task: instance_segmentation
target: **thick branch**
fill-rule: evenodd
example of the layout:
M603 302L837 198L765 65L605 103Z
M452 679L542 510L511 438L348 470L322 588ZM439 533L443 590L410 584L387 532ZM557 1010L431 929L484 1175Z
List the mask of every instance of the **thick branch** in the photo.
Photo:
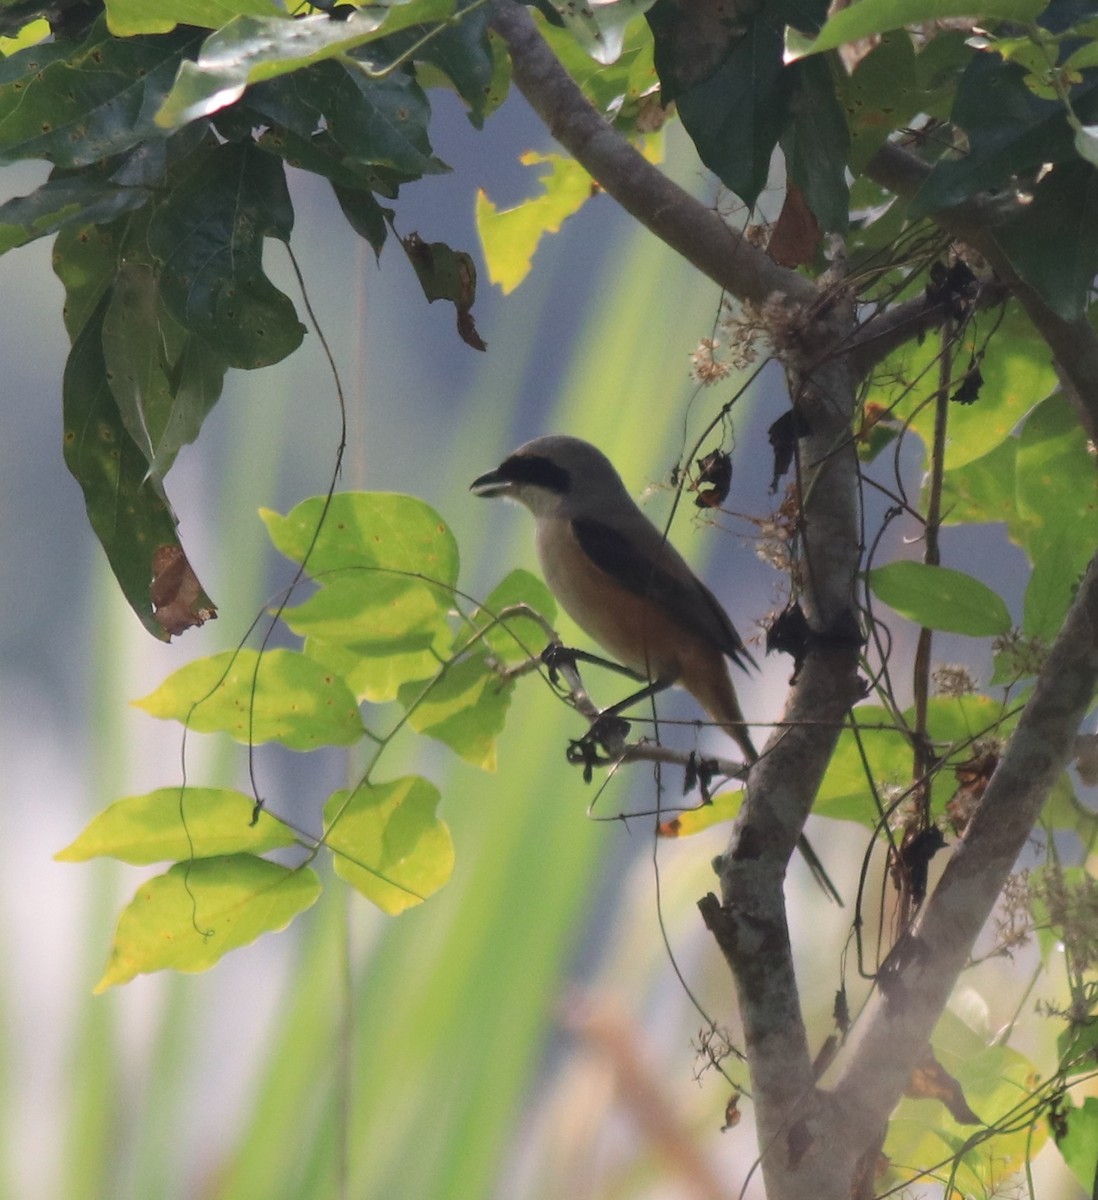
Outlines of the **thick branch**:
M910 939L896 949L889 984L876 998L850 1061L835 1091L837 1125L849 1132L878 1125L894 1108L1017 858L1024 847L1049 791L1072 756L1075 736L1098 687L1098 558L1093 559L1037 681L1037 686L965 836L950 861Z
M1069 399L1076 405L1090 439L1098 439L1098 333L1085 317L1067 320L1052 310L1035 291L1020 279L996 239L995 227L1003 219L1005 202L999 199L982 200L976 199L934 215L935 221L947 232L968 244L981 254L1004 282L1008 283L1035 327L1052 351ZM876 182L900 195L913 196L932 169L916 156L894 144L888 144L873 157L867 171Z
M785 870L828 765L847 711L860 695L856 671L860 641L853 611L854 583L860 557L856 455L849 436L855 398L855 378L847 356L828 357L825 347L842 343L853 321L853 311L838 303L827 316L806 317L806 360L819 364L793 373L794 403L808 433L798 442L802 557L797 578L798 590L812 630L812 648L790 695L781 728L771 738L749 778L746 799L721 867L722 905L709 896L701 908L732 969L743 1023L768 1195L787 1200L847 1196L854 1165L816 1135L821 1096L814 1087L812 1065L793 966L782 885Z
M508 43L515 84L552 134L621 206L664 242L734 296L761 304L773 294L808 303L815 297L814 285L795 273L774 263L763 251L749 244L716 214L662 174L615 131L589 103L542 38L528 10L514 0L497 0L492 28Z

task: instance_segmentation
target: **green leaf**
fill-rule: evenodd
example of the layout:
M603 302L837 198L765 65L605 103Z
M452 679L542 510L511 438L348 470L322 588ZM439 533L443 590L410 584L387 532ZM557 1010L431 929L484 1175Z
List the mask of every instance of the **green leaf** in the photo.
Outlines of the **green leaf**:
M613 64L621 54L626 26L636 17L644 14L656 0L609 0L600 4L579 5L553 0L547 1L557 13L567 30L592 59L603 65Z
M50 235L71 224L107 224L119 216L142 206L150 199L150 193L142 188L117 186L95 175L54 176L32 193L8 201L0 206L0 254L40 237Z
M1011 627L1010 615L1002 599L982 582L960 571L911 561L899 561L868 572L869 584L875 595L899 613L923 627L979 637L1006 633Z
M367 240L374 252L378 260L388 235L388 223L395 215L393 210L381 206L372 193L364 189L341 186L333 180L333 190L343 213L352 229Z
M294 218L281 164L250 145L228 143L207 148L193 156L193 168L152 215L148 233L148 248L160 263L160 294L171 315L188 331L199 336L233 367L254 368L280 361L300 345L304 332L291 301L264 275L262 263L263 241L267 235L288 242Z
M1068 1107L1066 1112L1067 1122L1067 1134L1056 1142L1069 1168L1075 1176L1084 1192L1093 1195L1098 1173L1098 1098L1088 1096L1080 1107Z
M417 731L442 741L466 761L485 770L494 771L496 767L496 741L503 728L514 685L513 681L504 683L492 669L487 654L475 652L450 664L425 686L413 682L400 688L397 698L408 711L408 723Z
M308 568L314 578L321 579L334 572L382 568L397 574L418 577L424 582L452 589L458 577L458 551L456 542L447 525L433 508L414 497L382 492L347 492L334 494L325 514L325 497L313 497L299 504L285 516L263 508L259 512L278 551L299 563L312 545Z
M812 60L801 65L796 74L796 95L792 104L792 121L781 140L790 179L801 189L810 208L825 231L845 232L849 219L849 191L846 181L846 164L850 143L846 122L836 97L836 90L828 64L821 60Z
M96 986L96 994L141 974L166 969L192 973L208 970L227 952L250 943L264 933L284 929L294 917L312 905L320 894L320 881L307 866L292 870L247 854L175 864L167 873L144 883L120 917L104 974Z
M838 12L828 20L820 34L803 53L814 54L833 49L850 42L872 37L892 30L962 17L973 17L985 20L1003 20L1022 23L1031 23L1046 6L1046 0L861 0L856 4Z
M345 20L332 20L326 15L262 17L241 16L225 24L203 42L196 61L185 63L156 118L162 128L178 127L219 110L239 100L247 86L347 53L362 45L413 24L446 20L453 12L453 0L400 0L392 4L380 4L356 11Z
M1061 626L1065 615L1094 551L1094 519L1085 519L1053 533L1036 555L1025 595L1022 631L1028 636L1041 638L1050 645Z
M783 66L783 40L781 27L757 16L711 75L675 95L678 113L704 164L749 207L753 206L767 179L772 152L787 124L795 74Z
M484 4L474 8L478 0L457 0L455 21L437 32L437 26L422 24L413 26L386 38L385 49L394 59L415 48L413 57L417 65L417 75L424 88L433 83L430 68L434 68L440 76L451 83L467 106L469 118L474 128L481 129L485 117L499 105L493 105L493 88L496 81L497 65L488 34L492 13L491 6Z
M814 814L838 819L853 820L872 828L880 816L874 804L870 780L880 788L905 786L910 780L912 765L912 750L910 741L903 731L895 727L892 715L883 707L863 705L853 710L852 718L861 731L858 738L849 730L842 730L813 807ZM869 765L869 781L862 755L862 748Z
M960 79L950 119L965 131L969 145L961 157L940 160L910 205L913 217L956 205L977 192L1008 185L1016 174L1036 170L1044 164L1076 160L1074 133L1061 100L1039 99L1026 84L1027 71L1019 65L1003 61L997 54L976 54ZM1098 117L1098 72L1090 72L1070 94L1077 119L1086 123Z
M184 59L197 49L200 38L193 30L156 38L112 39L103 20L96 21L86 41L75 51L66 43L30 47L0 62L0 161L42 156L61 166L79 166L115 155L145 140L164 136L154 123L154 115Z
M225 652L193 662L173 673L157 689L134 704L156 718L179 720L196 732L224 732L246 745L275 741L296 750L311 750L334 744L347 745L359 740L364 731L355 698L341 679L304 654L286 649L265 650L256 671L257 651Z
M600 64L590 57L568 31L551 24L535 9L535 17L539 31L565 69L591 103L626 137L637 135L637 118L644 102L658 91L660 82L655 68L653 38L646 20L637 19L627 27L621 54L613 65Z
M325 842L333 853L335 872L385 912L393 915L422 902L450 879L455 858L449 828L434 815L441 795L428 780L412 776L380 784L362 784L352 791L336 791L325 805Z
M178 24L215 29L239 15L274 16L281 12L274 0L157 0L153 5L147 0L106 0L107 25L116 37L130 37L137 34L170 33Z
M96 816L70 845L53 856L56 861L78 862L101 856L108 856L139 866L160 861L200 859L244 852L255 854L296 844L295 834L265 811L260 811L253 825L254 798L233 790L189 787L166 787L143 795L121 798Z
M377 647L325 642L318 639L308 639L304 651L319 663L340 675L358 699L378 703L396 700L401 686L413 682L424 683L437 674L451 638L449 628L445 636L428 648L398 649L391 645L379 651Z
M434 588L416 579L393 575L377 570L366 570L361 573L335 576L303 604L284 611L282 615L287 625L297 634L331 643L350 643L365 652L384 653L393 648L423 648L433 645L449 628L447 618L451 597L449 589Z
M178 538L175 518L159 483L148 476L148 461L126 429L110 388L101 342L107 297L103 297L75 340L66 364L63 388L64 450L66 464L82 488L90 523L103 546L123 594L150 633L164 641L182 629L157 617L151 588L158 559L174 548L187 562ZM216 614L215 606L199 589L190 608L193 618L188 624L200 624Z
M903 712L900 724L886 708L861 704L852 712L859 729L857 737L850 729L842 731L812 811L818 815L856 821L873 828L881 817L872 799L871 781L880 790L908 787L911 783L913 752L910 738L904 730L914 728L914 711ZM990 731L1009 732L1015 719L1005 720L1001 704L984 695L966 695L958 697L935 697L928 702L927 732L933 743L945 755L953 744L963 745L973 737ZM949 776L939 776L935 793L935 811L940 811L955 787ZM959 752L962 760L972 754L967 747Z
M1089 527L1092 546L1098 542L1098 501L1094 487L1094 466L1083 431L1072 406L1061 394L1047 400L1032 412L1022 428L1017 452L1016 471L1016 501L1019 515L1025 522L1026 546L1033 560L1059 532L1071 528L1079 537L1086 537L1084 530Z
M66 329L73 342L93 317L114 279L124 238L123 223L109 226L68 226L62 229L54 243L52 267L66 290L63 314Z
M847 118L851 142L850 160L852 169L860 173L891 132L919 113L915 51L910 37L903 29L883 34L875 47L858 62L852 74L840 73L839 98Z
M1076 791L1071 775L1065 771L1058 776L1041 810L1041 823L1050 834L1066 831L1072 833L1085 845L1091 845L1098 836L1098 814L1082 803ZM1059 1037L1061 1055L1065 1051L1067 1043L1072 1042L1069 1030ZM1050 939L1049 950L1059 941L1054 931ZM1098 1037L1098 1022L1090 1037L1090 1041ZM1075 1042L1076 1052L1081 1052L1083 1047ZM1077 1070L1083 1070L1083 1063L1076 1063ZM1050 933L1046 928L1042 934Z
M267 118L263 123L281 126L264 134L267 147L284 154L287 160L323 175L344 186L363 187L394 197L397 183L448 170L432 153L427 131L431 108L424 92L411 74L401 71L378 78L369 78L350 62L322 62L297 73L258 85L249 90L246 107Z
M956 1192L961 1195L993 1195L1002 1191L1011 1177L1022 1168L1030 1155L1035 1155L1049 1135L1043 1122L1014 1121L1020 1098L1030 1093L1038 1071L1034 1063L1013 1049L993 1043L990 1036L971 1029L955 1013L945 1011L931 1040L936 1060L956 1083L967 1104L991 1129L1002 1124L1006 1130L972 1144L972 1125L957 1123L940 1100L903 1098L890 1122L883 1153L895 1164L922 1164L956 1159L956 1174L951 1178ZM893 1173L902 1181L918 1179L917 1168L896 1166Z
M977 356L984 380L977 402L968 405L950 404L945 464L948 472L985 454L1010 435L1023 419L1058 385L1047 348L1015 302L1010 302L989 340L990 328L981 321L969 331L955 351L953 376L957 381ZM923 402L936 389L940 340L928 337L922 346L911 344L889 358L881 377L885 383L868 398L890 408L903 391L894 415L910 422L928 447L933 441L934 406Z
M553 153L525 152L519 160L526 166L547 164L551 169L539 177L543 193L502 212L490 201L483 190L477 192L475 217L490 280L499 286L505 295L513 291L525 278L532 266L532 259L543 235L558 232L565 220L576 213L593 194L593 182L589 174L571 157Z
M1068 321L1083 315L1087 309L1095 276L1098 272L1098 171L1088 162L1074 161L1059 164L1039 180L1031 201L1014 220L996 229L996 239L1022 278L1036 290L1051 308Z
M509 606L526 605L538 613L551 625L556 621L557 604L545 584L530 572L520 568L512 571L493 589L480 608L473 613L471 620L474 629L488 629L483 641L494 656L504 662L515 662L539 655L548 643L548 634L539 623L526 616L511 616L497 624L494 618ZM459 645L467 641L468 634L462 629L456 640Z
M1023 535L1023 520L1018 516L1015 494L1015 476L1018 439L1009 436L988 453L946 472L942 492L942 509L946 525L967 525L1005 521L1012 540L1019 542Z
M220 395L225 366L213 352L184 332L161 306L158 283L152 264L131 260L120 264L103 323L103 349L109 383L126 428L147 459L150 475L162 480L182 445L195 440L204 419Z

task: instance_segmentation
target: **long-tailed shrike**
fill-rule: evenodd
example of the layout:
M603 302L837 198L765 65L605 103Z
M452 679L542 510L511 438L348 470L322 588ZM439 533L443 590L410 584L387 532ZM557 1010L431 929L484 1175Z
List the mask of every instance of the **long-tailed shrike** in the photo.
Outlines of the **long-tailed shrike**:
M721 604L631 498L612 463L593 445L570 436L545 436L522 445L496 469L477 478L470 487L478 496L506 496L526 506L535 515L537 552L549 588L578 625L618 661L650 685L632 701L677 683L689 691L710 717L734 739L750 763L759 757L745 725L727 665L728 658L744 669L755 664ZM798 845L821 885L839 900L816 855L803 835Z

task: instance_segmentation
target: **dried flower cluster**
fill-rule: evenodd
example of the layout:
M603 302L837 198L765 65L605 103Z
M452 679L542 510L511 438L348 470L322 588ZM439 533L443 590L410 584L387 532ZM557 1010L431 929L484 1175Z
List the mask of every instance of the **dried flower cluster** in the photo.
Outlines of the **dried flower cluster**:
M1034 676L1040 671L1047 655L1047 647L1042 639L1025 635L1018 629L996 638L993 643L993 650L996 657L996 678L1020 679Z
M932 680L936 693L941 696L956 697L973 694L977 691L977 682L967 667L961 664L941 664L932 673Z
M1098 880L1082 872L1073 872L1070 879L1058 867L1050 866L1035 877L1031 885L1031 895L1047 908L1049 924L1060 932L1072 973L1080 974L1098 968Z

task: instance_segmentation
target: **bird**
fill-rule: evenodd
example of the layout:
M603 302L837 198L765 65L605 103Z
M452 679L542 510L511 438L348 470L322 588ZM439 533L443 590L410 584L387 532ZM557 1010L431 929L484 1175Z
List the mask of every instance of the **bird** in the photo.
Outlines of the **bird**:
M524 505L534 516L537 553L548 588L584 632L648 686L605 712L615 712L675 684L689 691L709 717L732 737L750 764L759 758L743 716L728 667L728 659L744 670L757 667L723 606L633 500L613 464L595 445L573 436L547 435L522 444L497 467L474 480L469 489L480 497L504 497ZM821 887L839 904L843 903L809 841L802 835L797 845Z

